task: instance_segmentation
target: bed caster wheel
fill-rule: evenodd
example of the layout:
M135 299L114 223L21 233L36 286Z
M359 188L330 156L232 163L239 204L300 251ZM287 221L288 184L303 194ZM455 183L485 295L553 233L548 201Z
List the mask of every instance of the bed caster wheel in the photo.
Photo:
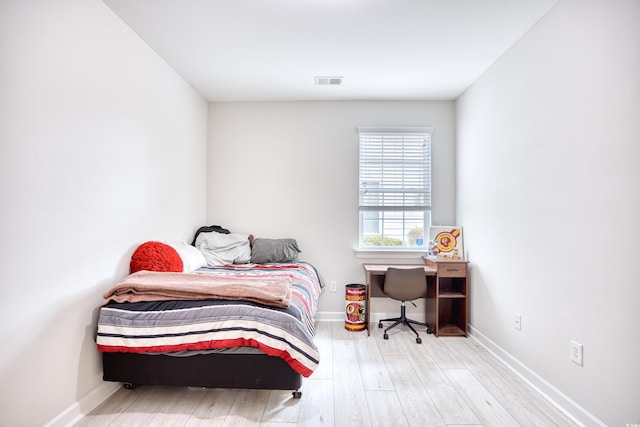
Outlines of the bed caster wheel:
M383 339L388 340L389 337L387 333L384 333L383 335Z
M136 388L136 385L131 383L125 383L124 382L123 387L128 390L132 390Z
M292 395L294 399L300 399L302 396L302 392L297 390L292 392Z
M419 344L423 343L422 342L422 339L419 337L416 338L416 343Z
M428 327L426 331L428 333L426 334L431 334L433 333L432 329Z
M378 324L378 328L381 328L379 329L383 328L383 326L382 322L379 322Z

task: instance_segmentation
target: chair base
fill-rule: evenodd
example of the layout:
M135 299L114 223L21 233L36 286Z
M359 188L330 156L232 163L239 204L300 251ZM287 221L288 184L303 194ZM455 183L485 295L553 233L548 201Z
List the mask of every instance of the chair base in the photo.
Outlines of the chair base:
M384 339L388 339L388 335L387 332L391 329L401 324L409 327L413 331L416 336L416 341L419 345L422 341L418 333L411 324L413 324L427 327L427 333L431 335L432 331L431 328L425 323L416 321L412 319L406 318L406 308L404 300L401 305L401 312L400 317L379 320L378 325L379 328L383 328L383 322L391 321L395 322L390 326L385 329L383 337Z

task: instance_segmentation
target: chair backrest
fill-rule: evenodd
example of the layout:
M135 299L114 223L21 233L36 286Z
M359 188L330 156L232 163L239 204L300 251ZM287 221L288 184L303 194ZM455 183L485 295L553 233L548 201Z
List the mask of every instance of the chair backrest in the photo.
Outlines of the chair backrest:
M393 268L391 267L387 269L383 286L383 292L393 299L401 301L412 301L425 295L426 287L426 281L424 267L412 268Z

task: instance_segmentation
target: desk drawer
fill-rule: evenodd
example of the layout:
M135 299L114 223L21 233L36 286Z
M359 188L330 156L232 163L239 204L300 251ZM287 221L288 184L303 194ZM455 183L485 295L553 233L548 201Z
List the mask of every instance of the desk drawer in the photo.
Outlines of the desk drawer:
M443 277L466 277L466 263L442 263L438 265L438 276Z

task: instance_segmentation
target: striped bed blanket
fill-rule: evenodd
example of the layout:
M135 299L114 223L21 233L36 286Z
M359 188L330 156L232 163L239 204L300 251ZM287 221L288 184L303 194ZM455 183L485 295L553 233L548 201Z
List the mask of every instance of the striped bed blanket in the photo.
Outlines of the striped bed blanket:
M212 268L200 268L194 275L209 275L227 280L251 282L261 278L267 281L291 281L289 307L276 307L259 302L231 299L186 299L156 300L128 302L111 301L101 307L98 320L97 345L100 352L158 353L181 355L187 352L199 352L240 347L254 347L268 355L282 358L297 372L306 377L312 374L319 362L319 353L313 341L318 300L323 285L314 267L307 263L292 264L246 265L231 265Z

